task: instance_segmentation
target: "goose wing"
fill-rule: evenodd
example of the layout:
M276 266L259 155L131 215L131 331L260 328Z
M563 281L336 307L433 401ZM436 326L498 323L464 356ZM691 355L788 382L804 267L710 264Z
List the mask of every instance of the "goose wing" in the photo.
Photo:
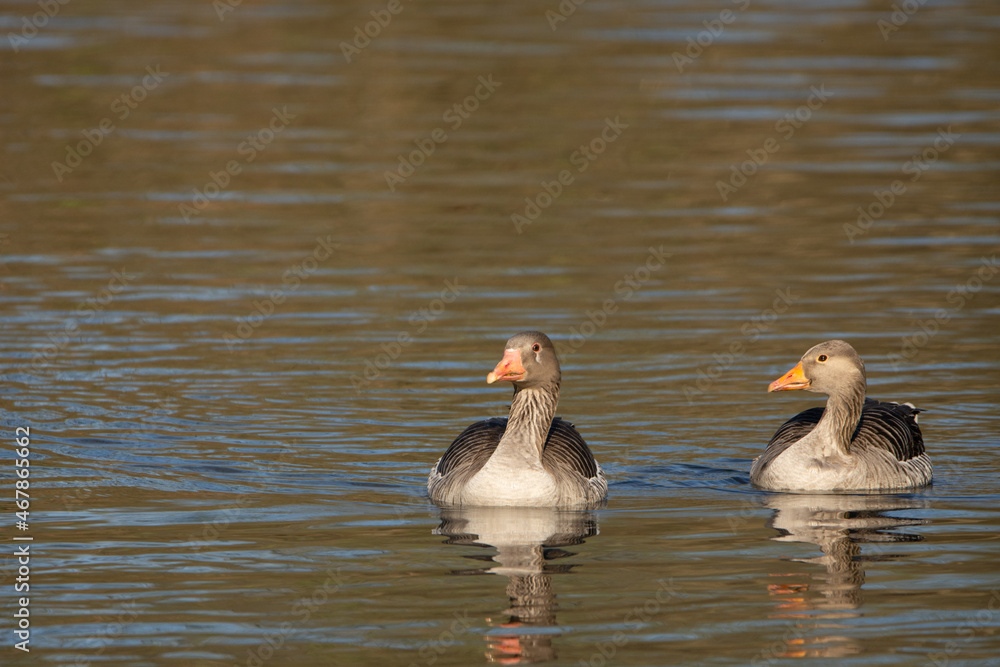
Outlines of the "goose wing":
M571 423L559 418L555 418L550 428L542 455L542 465L551 470L568 471L576 472L586 479L591 479L597 477L600 469L590 449L582 437Z
M476 472L484 465L496 449L506 429L508 420L504 418L493 418L474 423L465 429L452 443L434 467L433 472L440 476L455 474L461 475ZM560 418L555 418L549 430L542 456L542 465L552 470L573 471L588 479L598 477L599 467L589 447L572 424Z
M925 453L923 439L915 416L921 411L911 405L866 399L859 424L852 438L851 449L883 449L889 452L900 462L906 461ZM789 446L809 434L822 417L825 408L817 407L801 412L783 424L772 437L765 452L770 460L775 458Z
M475 473L488 461L497 447L506 429L507 418L492 418L474 423L465 429L451 444L434 467L433 472L441 476L452 474Z
M864 406L860 423L852 439L852 448L862 447L883 449L891 453L897 461L904 462L924 454L925 450L921 432L918 425L916 415L921 411L910 404L900 404L867 399Z
M796 415L780 426L770 440L765 450L755 462L754 467L763 466L776 458L790 446L810 433L821 419L824 412L824 407L816 407L804 411Z

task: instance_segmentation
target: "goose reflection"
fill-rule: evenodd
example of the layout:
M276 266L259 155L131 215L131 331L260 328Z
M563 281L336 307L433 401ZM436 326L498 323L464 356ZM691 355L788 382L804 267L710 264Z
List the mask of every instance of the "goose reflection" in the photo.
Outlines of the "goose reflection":
M582 543L587 538L598 534L597 520L593 512L540 508L473 507L441 510L441 524L432 533L449 537L446 544L496 548L496 554L469 555L465 558L488 562L489 566L452 571L457 575L497 574L508 577L506 591L510 605L500 612L506 619L485 618L494 629L486 637L488 660L510 664L540 663L555 659L556 653L552 641L556 624L557 603L552 583L552 574L568 573L576 564L555 562L575 554L561 548Z
M895 495L820 495L776 494L767 497L763 505L776 511L768 525L780 532L772 540L788 542L805 542L818 545L823 555L810 558L792 558L786 560L822 566L825 571L805 577L800 573L778 572L773 576L785 578L768 585L769 593L776 604L775 618L788 618L794 623L784 637L784 651L772 646L775 657L840 657L859 653L862 647L855 639L836 633L843 626L836 621L861 615L866 563L904 558L904 554L892 551L892 544L920 541L922 536L898 530L902 527L925 524L925 520L891 515L887 513L927 507L927 502L920 498ZM818 629L820 636L812 636Z

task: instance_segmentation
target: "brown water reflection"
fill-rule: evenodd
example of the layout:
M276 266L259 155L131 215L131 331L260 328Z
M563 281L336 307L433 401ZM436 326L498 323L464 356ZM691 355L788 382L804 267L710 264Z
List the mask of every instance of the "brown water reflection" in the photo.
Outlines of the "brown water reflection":
M770 617L794 622L794 629L782 636L784 647L772 645L759 656L762 660L783 657L842 657L864 653L863 644L851 636L849 620L862 618L865 563L906 558L904 551L888 552L889 545L921 541L922 535L896 531L898 527L924 525L927 521L889 513L927 507L926 500L904 496L879 496L772 494L764 503L775 512L769 524L781 534L775 540L813 543L821 549L822 556L795 560L824 567L825 573L812 572L805 579L797 572L774 573L775 583L768 585L768 592L776 607ZM862 544L870 546L863 551Z
M63 3L29 29L45 3L17 2L0 9L5 53L0 61L0 295L5 425L32 427L32 533L37 554L31 655L5 650L3 662L170 664L476 664L497 634L486 619L535 619L514 587L509 615L496 578L450 576L469 554L430 535L440 518L422 494L427 469L464 425L504 410L508 395L481 381L502 342L519 329L543 329L555 339L565 371L560 410L588 440L613 483L598 535L573 547L572 571L552 576L559 631L527 633L554 663L644 665L764 662L819 657L824 636L844 664L975 663L993 659L996 629L997 421L998 70L997 7L985 1L922 5L903 20L881 3L584 3L571 13L557 4L405 3L248 2L94 2ZM748 489L746 470L777 425L818 397L769 398L765 384L810 345L835 336L850 340L866 360L873 397L916 402L937 477L933 488L886 508L817 508L804 530L785 525L800 514ZM884 544L854 533L854 514L923 540ZM457 613L472 622L441 644ZM771 522L798 540L775 540ZM504 636L492 655L514 647Z
M457 510L443 510L441 524L434 533L449 536L448 544L494 548L497 554L488 557L497 564L487 568L464 569L452 573L461 575L495 574L507 577L506 593L509 599L509 607L501 612L505 618L486 617L483 621L493 629L485 637L487 645L486 655L489 660L509 664L553 661L557 657L551 630L559 632L556 618L558 606L552 575L568 573L574 565L552 562L575 555L560 548L579 544L598 533L597 519L593 513L521 508L468 508ZM429 653L442 652L443 647L432 647Z

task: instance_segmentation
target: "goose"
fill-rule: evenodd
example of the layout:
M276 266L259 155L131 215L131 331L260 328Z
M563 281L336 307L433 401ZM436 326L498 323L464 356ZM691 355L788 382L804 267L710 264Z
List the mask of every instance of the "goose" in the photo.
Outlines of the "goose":
M911 489L927 485L932 481L932 469L917 421L918 410L912 405L866 399L866 379L864 363L853 347L843 340L830 340L810 348L792 369L769 385L768 392L802 389L829 395L826 407L806 410L784 423L773 436L764 452L752 462L750 481L760 488L779 491L881 491Z
M515 335L507 341L502 359L487 377L488 385L502 380L512 382L514 390L508 418L487 419L470 425L452 443L430 472L427 485L429 498L440 506L502 506L596 508L603 502L607 493L607 478L586 443L571 423L554 417L558 401L561 373L553 343L543 332L527 331Z

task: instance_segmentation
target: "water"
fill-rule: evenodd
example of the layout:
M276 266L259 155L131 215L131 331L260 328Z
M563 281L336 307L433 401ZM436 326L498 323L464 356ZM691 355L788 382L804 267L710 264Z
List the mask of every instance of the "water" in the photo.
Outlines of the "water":
M7 558L3 664L254 665L466 665L494 661L569 665L812 664L977 665L997 662L1000 624L997 317L1000 142L997 7L985 2L930 3L898 16L883 4L602 3L590 0L562 18L557 4L405 3L367 43L357 35L387 3L68 3L29 36L39 4L5 4L3 55L0 302L4 313L3 429L11 446L18 427L30 428L30 521L24 532L7 516L8 554L30 535L30 655L14 649L15 559ZM456 434L473 420L503 413L510 390L484 384L509 335L531 327L553 336L565 371L559 414L576 423L611 479L608 508L591 513L482 510L441 514L424 495L426 472ZM784 419L822 399L807 393L767 395L764 389L816 342L835 337L850 340L866 360L871 396L917 403L937 479L927 491L889 496L793 496L761 493L748 485L749 463Z

